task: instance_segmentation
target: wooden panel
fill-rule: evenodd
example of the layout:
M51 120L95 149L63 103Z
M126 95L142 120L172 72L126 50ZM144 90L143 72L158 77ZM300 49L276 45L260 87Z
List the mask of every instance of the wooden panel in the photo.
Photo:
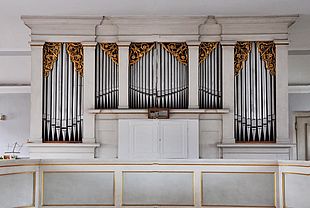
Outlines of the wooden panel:
M159 137L161 144L161 158L170 159L175 158L179 159L183 158L187 158L187 142L188 138L187 131L187 122L183 121L161 121L160 124L160 139Z
M202 201L203 205L214 206L252 206L257 207L261 206L270 207L275 207L275 174L271 172L265 173L242 173L238 172L234 173L214 172L204 172L202 176L202 190L203 194L202 197Z
M130 130L129 138L130 142L130 154L132 158L138 158L136 159L147 158L159 158L159 148L158 129L158 125L156 122L150 121L132 121L129 128Z
M310 202L309 194L310 192L310 174L294 173L284 173L284 179L283 181L285 185L283 186L284 190L284 207L287 208L293 207L300 208L309 208Z
M1 189L0 200L1 204L0 207L6 208L11 207L30 207L34 206L35 182L35 173L31 172L19 172L21 173L16 173L0 174L0 191Z
M67 172L45 172L43 176L43 205L52 205L56 206L63 205L71 206L92 205L100 206L107 205L114 205L114 176L113 172L92 171L76 172Z
M173 205L175 206L194 205L194 197L193 172L125 172L123 175L123 190L122 197L123 205L138 206L155 205Z

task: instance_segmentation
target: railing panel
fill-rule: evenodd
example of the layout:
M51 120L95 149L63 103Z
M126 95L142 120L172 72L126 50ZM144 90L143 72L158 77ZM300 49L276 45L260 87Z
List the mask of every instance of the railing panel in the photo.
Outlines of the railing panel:
M58 172L56 171L52 172L43 172L43 206L72 205L79 206L83 205L104 206L114 206L114 175L113 171L109 172L99 171L62 171Z

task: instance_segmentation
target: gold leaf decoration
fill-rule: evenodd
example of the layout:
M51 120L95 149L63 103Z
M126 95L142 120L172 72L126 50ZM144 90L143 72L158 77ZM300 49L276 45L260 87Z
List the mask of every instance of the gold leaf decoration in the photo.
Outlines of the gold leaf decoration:
M274 42L272 41L264 41L266 42L259 41L258 43L257 41L258 48L259 54L260 52L261 57L265 64L266 69L270 71L271 74L274 75L276 74L276 47Z
M129 61L130 65L132 65L138 62L144 55L145 54L151 50L155 47L155 43L132 43L130 44L129 53Z
M240 71L241 71L243 67L243 63L248 59L248 56L252 48L252 43L249 41L241 41L243 42L238 41L235 46L234 51L234 67L235 75L238 75Z
M202 63L209 55L218 45L218 42L202 42L199 47L199 63Z
M118 45L115 43L100 43L100 46L103 51L106 52L106 53L112 60L115 64L118 64Z
M164 48L165 49L174 56L175 56L178 61L186 65L188 64L188 47L186 43L184 42L180 42L182 43L161 43Z
M84 64L83 49L83 45L80 43L74 43L70 42L72 43L66 43L66 49L70 57L70 59L74 64L75 70L80 74L78 75L83 76Z
M46 42L43 47L43 72L45 77L47 77L48 76L50 71L52 71L54 64L58 58L59 52L60 54L61 47L61 43L57 42Z

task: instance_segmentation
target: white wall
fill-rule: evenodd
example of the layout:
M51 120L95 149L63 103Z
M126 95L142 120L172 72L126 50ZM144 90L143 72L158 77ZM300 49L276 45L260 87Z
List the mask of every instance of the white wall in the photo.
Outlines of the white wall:
M310 83L310 52L309 50L309 54L302 55L304 54L296 55L289 55L288 59L289 67L289 77L288 81L289 85L309 85ZM310 35L309 38L310 40Z
M7 149L8 144L13 145L16 141L20 144L24 144L30 135L30 94L0 94L0 114L6 115L6 120L0 122L0 155L4 153ZM21 156L27 156L28 152L26 147L21 148Z

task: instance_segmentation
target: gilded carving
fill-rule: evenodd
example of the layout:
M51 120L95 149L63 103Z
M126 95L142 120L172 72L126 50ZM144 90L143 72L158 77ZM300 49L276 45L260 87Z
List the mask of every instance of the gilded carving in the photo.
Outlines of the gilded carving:
M132 43L130 44L129 53L129 61L130 65L132 65L138 62L144 55L145 54L151 50L155 47L155 43Z
M80 43L70 42L72 43L66 43L66 48L68 53L70 57L70 59L73 63L76 71L78 72L80 76L83 76L84 64L83 58L84 60L83 53L83 45Z
M218 45L218 42L202 42L199 47L199 63L202 63L209 55Z
M44 76L48 76L50 71L52 71L54 64L58 58L59 52L60 54L61 47L61 43L57 42L46 42L43 47L43 70Z
M103 51L106 52L106 53L112 60L115 64L118 64L118 45L115 43L100 43L100 46Z
M276 47L274 42L272 41L266 41L264 42L257 42L258 48L259 54L260 52L261 57L265 64L266 69L269 70L272 75L275 75L276 71Z
M186 43L184 42L180 42L182 43L161 43L165 50L166 50L174 56L180 62L184 64L188 64L188 47Z
M252 45L250 41L241 41L243 42L238 41L235 46L234 53L234 67L235 75L238 75L241 70L242 70L244 62L248 59L248 56L251 51L252 47Z

